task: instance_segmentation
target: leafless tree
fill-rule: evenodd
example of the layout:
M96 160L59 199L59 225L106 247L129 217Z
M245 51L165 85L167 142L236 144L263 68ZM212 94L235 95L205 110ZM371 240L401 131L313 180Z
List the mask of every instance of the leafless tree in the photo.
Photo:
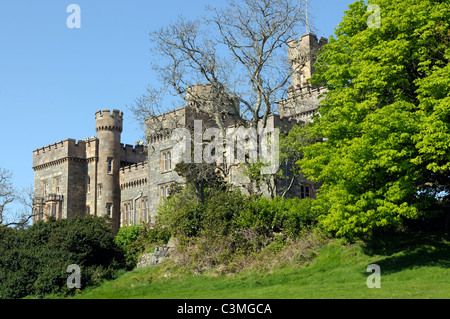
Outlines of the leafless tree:
M4 224L6 220L6 215L8 206L16 200L17 193L12 184L12 173L4 169L0 169L0 225Z
M151 39L155 46L152 50L154 60L153 67L162 84L160 88L152 87L130 108L137 119L157 116L165 97L170 96L177 96L186 104L193 100L197 101L196 105L213 116L218 126L225 133L224 114L232 110L241 125L256 128L265 127L268 116L276 110L276 103L285 95L289 80L294 70L287 56L287 46L290 39L296 38L301 26L305 24L305 1L279 0L253 0L237 1L231 0L225 8L207 7L206 15L194 21L189 21L181 17L174 23L150 33ZM208 95L189 91L189 87L197 83L209 84L212 89ZM228 103L227 109L222 106L231 100L237 103Z
M287 54L287 48L291 40L297 37L306 24L305 0L230 0L224 8L207 7L204 16L192 21L187 20L181 16L175 22L150 33L151 42L155 44L152 50L153 68L161 84L160 87L152 87L129 108L140 123L145 123L145 118L152 118L152 133L167 130L167 125L157 121L166 100L175 101L180 106L191 106L211 115L225 138L229 125L227 121L232 113L235 127L240 126L252 128L258 132L267 125L268 116L276 112L277 103L286 95L290 77L307 62L307 57L302 61L296 59L295 70ZM209 90L196 90L194 84L202 84Z
M32 219L33 215L32 207L33 189L32 187L27 188L19 192L13 185L12 180L12 173L5 169L0 168L0 225L7 226L24 227ZM14 203L19 203L22 208L13 211L9 208Z

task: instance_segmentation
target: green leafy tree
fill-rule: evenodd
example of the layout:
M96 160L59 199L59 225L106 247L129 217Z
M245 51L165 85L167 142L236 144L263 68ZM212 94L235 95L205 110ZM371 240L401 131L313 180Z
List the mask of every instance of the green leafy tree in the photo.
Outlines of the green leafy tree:
M315 120L314 131L319 136L328 138L323 142L304 148L305 157L297 163L309 178L323 183L316 206L322 214L321 224L338 236L351 236L369 233L375 229L398 225L404 220L434 215L439 209L438 204L440 197L449 195L450 141L450 68L448 64L450 54L449 41L450 1L428 0L423 1L407 0L380 0L368 2L379 6L381 17L379 26L368 23L375 12L368 10L368 4L361 0L350 5L343 19L315 64L316 72L311 82L316 85L324 85L328 90L319 110L321 116Z
M313 144L318 140L312 131L310 123L305 125L294 125L285 136L282 136L280 140L280 160L281 166L280 170L277 174L279 178L284 178L286 182L282 192L279 196L284 197L288 194L292 187L298 179L302 177L302 172L301 167L295 164L304 157L303 149L308 146Z

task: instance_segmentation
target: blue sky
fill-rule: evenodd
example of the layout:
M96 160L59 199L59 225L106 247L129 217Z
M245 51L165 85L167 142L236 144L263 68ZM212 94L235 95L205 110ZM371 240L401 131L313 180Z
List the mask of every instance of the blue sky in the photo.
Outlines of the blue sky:
M202 14L205 4L223 5L225 1L201 0L166 0L162 1L146 0L39 0L3 0L0 6L0 155L0 167L12 171L14 175L13 183L19 189L34 184L34 173L32 169L32 150L69 138L80 140L95 135L95 111L101 109L119 109L125 112L122 143L133 144L144 136L138 125L127 113L126 105L131 105L135 98L143 94L150 82L157 80L150 67L151 61L149 32L173 22L181 14L188 18L195 18ZM343 16L343 12L353 0L309 0L309 9L317 36L329 37ZM65 23L69 15L66 10L70 4L77 4L81 10L81 29L69 29ZM305 30L299 30L299 34L303 34Z

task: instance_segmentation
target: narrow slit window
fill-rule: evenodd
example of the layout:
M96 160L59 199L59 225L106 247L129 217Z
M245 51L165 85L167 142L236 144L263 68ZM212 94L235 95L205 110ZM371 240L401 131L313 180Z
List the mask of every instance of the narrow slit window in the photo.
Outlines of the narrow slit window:
M112 173L113 167L113 158L108 158L108 173Z

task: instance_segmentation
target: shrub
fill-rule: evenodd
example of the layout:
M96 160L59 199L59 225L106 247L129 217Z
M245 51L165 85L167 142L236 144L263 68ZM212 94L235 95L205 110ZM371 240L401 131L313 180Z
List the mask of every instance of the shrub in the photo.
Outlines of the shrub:
M278 197L271 199L263 197L251 197L246 203L245 208L239 216L237 222L240 227L244 227L256 230L260 233L268 236L273 232L282 232L286 235L295 238L303 228L308 227L316 223L316 218L314 212L313 214L311 199L302 199L296 198L286 199Z
M272 199L254 196L245 196L238 191L210 190L204 203L197 202L191 190L185 189L164 202L160 207L159 212L161 229L165 229L179 238L178 260L183 260L182 264L193 268L197 271L205 270L220 264L227 264L238 258L259 252L273 241L267 251L277 252L282 250L287 239L297 239L305 229L310 227L316 223L316 217L312 209L312 201L308 199L286 199L278 197ZM186 264L188 260L190 264Z
M129 226L121 227L118 232L114 240L119 246L124 247L128 246L129 245L137 239L140 233L141 228L140 224L136 226Z
M202 228L203 224L203 219L205 211L205 206L196 200L195 190L191 188L184 189L178 194L164 201L158 208L158 214L161 223L167 231L176 236L186 236L190 237L198 235Z
M130 269L134 268L137 264L139 257L148 250L151 246L160 245L167 243L171 236L171 233L167 230L161 227L159 223L153 227L148 227L149 225L144 224L136 226L129 226L121 228L115 238L115 242L122 248L124 252L126 268Z
M18 231L0 227L0 287L0 298L20 298L30 295L42 297L48 294L67 294L72 292L66 285L69 274L65 271L70 264L77 264L81 269L81 278L82 288L98 284L101 280L113 278L116 270L124 266L123 253L115 243L110 221L109 219L89 216L58 220L51 219L46 222L39 222L25 230Z

